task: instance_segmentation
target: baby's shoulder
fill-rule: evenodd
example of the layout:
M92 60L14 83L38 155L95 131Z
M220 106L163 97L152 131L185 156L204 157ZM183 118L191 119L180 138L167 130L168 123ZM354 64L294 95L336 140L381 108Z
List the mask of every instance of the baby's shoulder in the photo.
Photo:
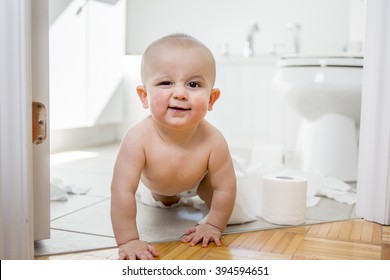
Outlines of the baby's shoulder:
M144 141L147 139L149 139L152 125L148 119L146 118L141 121L128 129L124 137L124 141Z
M220 130L210 123L208 121L204 120L201 124L201 132L205 138L209 138L207 137L210 136L212 140L213 139L221 137L223 137L222 132L221 134Z
M205 121L203 126L203 130L201 138L204 139L201 141L207 142L210 146L211 144L212 148L226 146L226 140L224 136L221 131L210 123L206 121Z

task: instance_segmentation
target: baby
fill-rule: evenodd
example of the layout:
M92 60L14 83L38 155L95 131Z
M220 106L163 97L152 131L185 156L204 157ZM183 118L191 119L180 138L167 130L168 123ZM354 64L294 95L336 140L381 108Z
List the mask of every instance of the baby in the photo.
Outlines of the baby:
M137 93L144 108L150 110L150 115L129 130L124 137L115 164L111 188L111 219L116 241L119 247L119 259L154 259L158 254L155 248L139 238L136 222L136 201L135 196L140 180L150 191L152 199L164 206L170 206L179 202L181 193L195 189L200 198L205 202L209 209L206 222L187 229L182 240L192 246L200 243L206 248L210 242L214 242L217 246L221 246L221 237L233 210L236 194L236 179L232 161L228 146L222 134L204 118L207 112L211 110L221 94L219 89L213 88L216 75L216 67L214 57L208 48L195 38L182 34L175 34L161 38L150 45L144 53L141 68L142 86L137 86Z

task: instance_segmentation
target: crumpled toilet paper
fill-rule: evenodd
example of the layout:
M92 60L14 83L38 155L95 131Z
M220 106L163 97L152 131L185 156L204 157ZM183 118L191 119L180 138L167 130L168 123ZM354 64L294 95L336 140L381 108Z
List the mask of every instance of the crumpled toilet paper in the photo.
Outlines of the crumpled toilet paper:
M70 183L65 184L62 179L56 178L52 178L50 182L50 200L53 201L66 201L70 198L68 198L68 194L85 194L92 188L90 187L84 186L80 186L72 183L68 184Z
M337 178L331 177L326 177L324 179L322 187L318 189L317 194L317 195L321 196L325 196L329 198L331 198L337 201L351 205L356 203L356 189L347 184L343 181Z

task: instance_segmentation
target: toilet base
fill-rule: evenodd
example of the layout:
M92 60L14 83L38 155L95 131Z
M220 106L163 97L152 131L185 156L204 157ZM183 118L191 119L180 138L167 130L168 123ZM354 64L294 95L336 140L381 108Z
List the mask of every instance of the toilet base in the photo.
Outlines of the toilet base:
M311 122L306 120L302 120L298 137L295 162L297 167L304 171L320 173L326 176L335 177L347 182L356 182L357 178L358 146L358 136L355 122L350 118L336 114L328 114L315 121Z

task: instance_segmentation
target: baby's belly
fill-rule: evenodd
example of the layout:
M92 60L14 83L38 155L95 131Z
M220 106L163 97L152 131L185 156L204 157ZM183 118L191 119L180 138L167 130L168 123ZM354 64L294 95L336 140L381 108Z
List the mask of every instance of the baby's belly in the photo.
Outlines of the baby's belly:
M161 195L168 196L172 196L177 195L184 192L190 191L197 187L206 174L204 173L201 175L193 176L189 178L189 177L172 176L171 178L166 178L154 179L154 180L145 176L141 176L141 180L144 185L153 192Z

